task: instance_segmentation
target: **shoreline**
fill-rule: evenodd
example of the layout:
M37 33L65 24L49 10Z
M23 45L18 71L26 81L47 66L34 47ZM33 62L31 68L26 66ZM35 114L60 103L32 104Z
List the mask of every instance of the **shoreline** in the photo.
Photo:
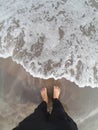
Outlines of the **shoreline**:
M0 100L1 98L0 107L0 113L3 113L2 115L0 114L0 118L2 129L2 130L6 130L5 125L7 128L7 130L12 128L12 125L14 128L15 124L16 124L23 119L32 112L41 101L40 95L40 91L41 87L45 86L48 88L48 92L50 101L51 103L52 94L52 90L54 85L56 85L60 86L61 90L60 102L61 101L62 102L65 109L68 113L78 124L81 129L85 125L89 125L84 122L80 123L83 120L89 120L94 117L93 116L93 115L87 119L88 115L92 112L96 110L97 107L98 109L98 88L94 88L88 87L81 88L67 80L63 78L64 79L55 80L51 78L51 79L46 80L38 78L35 78L33 77L27 72L25 70L21 65L17 64L10 59L12 58L2 59L0 57L0 84L1 82L0 89ZM8 121L10 118L10 122ZM94 120L93 118L92 122ZM14 113L14 117L13 115Z

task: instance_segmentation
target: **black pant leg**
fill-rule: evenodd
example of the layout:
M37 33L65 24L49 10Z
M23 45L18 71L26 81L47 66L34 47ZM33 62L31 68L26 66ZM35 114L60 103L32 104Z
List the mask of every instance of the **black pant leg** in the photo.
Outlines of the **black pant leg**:
M42 120L46 120L48 112L47 114L47 106L46 102L42 101L44 102L41 102L35 110L34 113L33 113L29 116L24 119L23 121L26 122L24 121L29 121L41 119Z
M35 110L33 114L37 117L38 117L43 120L46 120L47 118L48 113L47 110L47 105L45 101L43 101L43 102L39 104L39 105Z
M66 117L67 115L67 114L64 109L62 104L61 103L58 99L53 99L53 109L51 113L51 117L57 120L58 120L62 119L60 118L65 119L65 117L68 118Z
M76 124L70 116L66 113L62 104L58 99L53 99L53 109L51 114L51 118L50 118L52 122L53 122L59 125L60 124L63 126L61 127L65 126L65 128L69 128L69 130L78 130L77 125Z
M22 121L21 121L17 127L12 130L26 130L24 129L28 130L25 128L29 128L30 125L32 125L32 129L34 125L37 126L38 124L38 122L42 122L47 120L48 114L47 110L47 106L46 102L42 101L44 102L41 102L37 108L35 109L34 113L31 114Z

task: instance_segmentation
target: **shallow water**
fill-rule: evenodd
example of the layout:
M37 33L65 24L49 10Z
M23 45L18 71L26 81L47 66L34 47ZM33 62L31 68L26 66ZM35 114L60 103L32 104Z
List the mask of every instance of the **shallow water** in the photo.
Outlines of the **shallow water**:
M89 87L81 88L76 85L73 83L63 78L63 79L58 80L50 79L46 80L38 78L34 78L28 73L24 70L22 66L18 65L9 58L7 59L0 59L0 129L3 130L10 130L14 127L22 120L28 115L32 113L37 106L41 101L40 94L40 89L45 85L48 89L49 98L50 102L50 110L51 108L51 101L53 85L59 85L61 89L61 94L60 99L65 109L68 113L76 122L78 124L79 130L97 130L98 126L97 120L98 118L98 88L93 88Z
M40 95L40 91L41 87L45 86L48 88L50 100L50 109L51 107L51 101L53 85L59 85L61 88L61 95L60 99L63 104L65 109L68 113L77 123L80 130L97 130L98 126L97 120L98 118L98 0L50 0L21 0L23 1L15 0L0 0L0 66L0 130L10 130L17 125L19 121L23 120L26 116L33 112L37 105L41 102Z

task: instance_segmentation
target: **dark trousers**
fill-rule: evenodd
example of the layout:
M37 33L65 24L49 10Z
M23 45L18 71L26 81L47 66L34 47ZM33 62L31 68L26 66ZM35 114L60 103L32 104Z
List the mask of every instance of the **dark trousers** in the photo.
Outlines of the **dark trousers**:
M61 103L58 99L53 99L53 108L51 113L50 115L47 111L47 106L46 102L42 101L44 102L41 102L39 106L35 109L34 113L29 116L23 120L23 121L18 124L20 125L13 129L14 130L31 130L29 129L35 130L33 129L38 130L42 130L40 129L47 130L62 130L60 129L64 130L62 129L67 130L65 129L70 130L78 130L77 126L75 122L73 120L65 111Z

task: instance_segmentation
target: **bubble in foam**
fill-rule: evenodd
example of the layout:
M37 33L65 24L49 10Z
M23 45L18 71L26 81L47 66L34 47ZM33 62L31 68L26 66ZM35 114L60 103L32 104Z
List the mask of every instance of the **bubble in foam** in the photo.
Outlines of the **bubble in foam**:
M47 79L52 77L56 79L64 77L82 87L87 86L98 87L98 29L98 9L96 5L92 0L69 0L71 1L63 0L59 1L51 0L43 0L45 1L40 0L36 1L28 0L21 1L15 0L17 1L10 0L9 2L6 0L5 1L1 0L0 11L0 56L5 58L11 56L13 60L20 64L33 76Z

